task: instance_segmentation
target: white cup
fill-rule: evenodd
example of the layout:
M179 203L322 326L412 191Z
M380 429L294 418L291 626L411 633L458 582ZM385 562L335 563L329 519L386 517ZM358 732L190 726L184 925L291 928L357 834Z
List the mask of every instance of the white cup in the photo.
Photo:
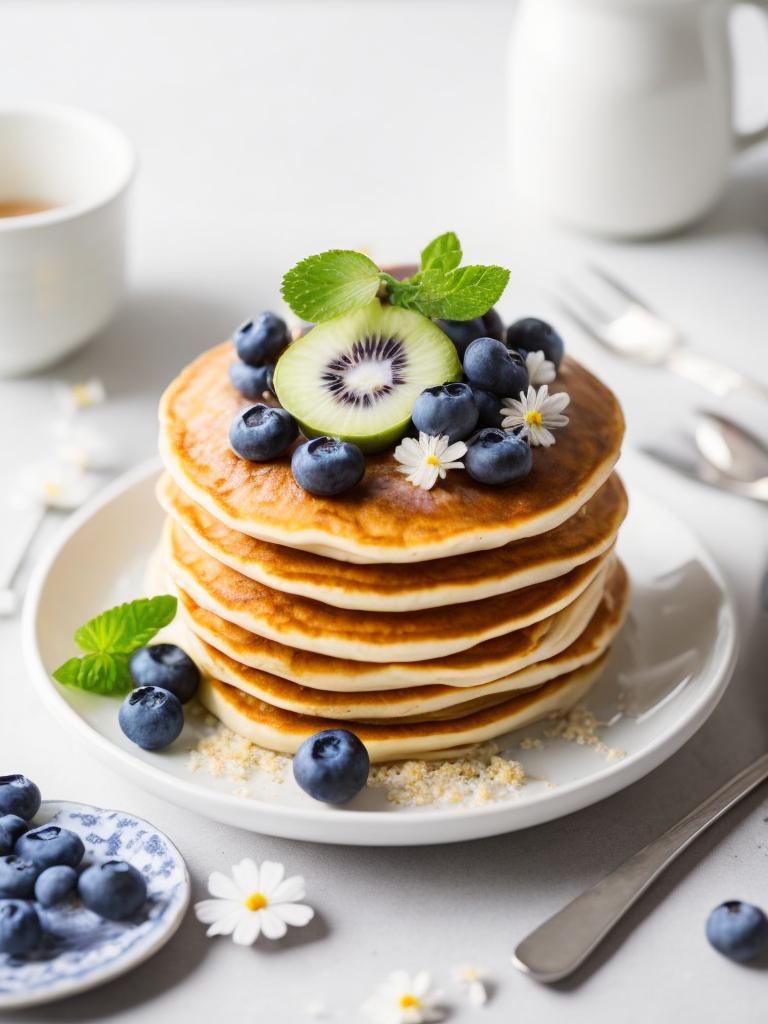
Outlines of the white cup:
M768 137L768 128L746 135L735 132L731 119L731 65L727 29L733 0L519 0L509 58L510 153L514 180L519 194L552 217L591 232L634 239L667 233L693 223L710 209L721 195L733 154ZM768 0L743 0L767 13Z
M99 332L111 319L124 292L126 194L137 164L133 146L115 126L91 112L55 105L18 107L0 107L0 235L0 377L10 377L38 370L64 357ZM46 207L40 211L8 216L15 204Z

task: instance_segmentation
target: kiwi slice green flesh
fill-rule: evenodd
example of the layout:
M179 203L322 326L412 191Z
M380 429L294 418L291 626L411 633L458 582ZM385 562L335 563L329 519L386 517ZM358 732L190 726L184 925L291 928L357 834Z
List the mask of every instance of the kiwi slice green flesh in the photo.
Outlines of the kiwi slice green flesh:
M407 429L415 400L425 388L460 379L462 371L455 347L434 323L418 312L383 304L377 299L367 306L317 325L308 334L291 344L279 359L274 374L274 389L281 404L297 420L307 438L329 435L357 444L366 454L380 451L399 439Z

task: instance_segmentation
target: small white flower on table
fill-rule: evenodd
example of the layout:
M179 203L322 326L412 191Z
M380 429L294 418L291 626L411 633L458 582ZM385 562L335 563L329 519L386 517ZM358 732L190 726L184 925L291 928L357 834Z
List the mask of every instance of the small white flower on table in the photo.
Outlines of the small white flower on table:
M81 472L73 467L54 461L45 460L28 466L18 477L13 498L16 505L31 505L45 509L75 510L96 492L100 483L99 479Z
M504 399L501 409L503 415L502 426L505 430L520 428L520 436L527 436L531 445L539 445L547 447L555 443L555 438L550 430L567 425L570 419L561 413L569 403L570 399L567 393L563 392L549 396L548 388L546 384L537 390L529 386L526 396L520 392L520 400Z
M360 1009L376 1024L420 1024L443 1020L444 1014L436 1004L440 996L440 991L431 987L431 977L427 971L418 972L413 978L406 970L399 970L392 973L387 980L377 988L374 994Z
M71 416L79 410L103 403L106 399L106 390L102 381L98 378L92 378L86 382L71 384L61 382L56 384L54 388L55 399L62 412Z
M456 969L455 974L456 978L463 988L466 993L469 1003L477 1007L483 1006L487 1003L488 997L487 991L481 973L476 969L470 966L464 966Z
M207 931L208 936L231 935L235 944L252 945L262 932L266 938L277 939L285 935L288 925L304 926L314 917L314 911L309 906L296 902L305 897L305 884L302 875L284 879L284 866L276 862L264 861L260 867L253 860L246 858L232 868L232 878L220 872L214 872L209 876L208 889L213 898L196 903L194 910L199 921L210 926Z
M463 463L454 460L460 459L467 451L467 446L461 441L450 445L448 435L435 436L420 432L418 441L412 438L405 437L394 451L394 458L403 465L398 467L398 471L408 474L406 479L415 486L430 490L438 478L445 479L447 469L464 469Z
M540 351L527 352L525 361L529 376L529 383L535 387L550 383L556 379L556 369L554 363L546 359L544 351Z

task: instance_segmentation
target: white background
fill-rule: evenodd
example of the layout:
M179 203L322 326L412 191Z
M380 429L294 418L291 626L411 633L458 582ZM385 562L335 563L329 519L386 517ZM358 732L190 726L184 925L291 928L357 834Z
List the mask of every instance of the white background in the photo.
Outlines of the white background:
M94 109L119 124L136 143L142 163L133 197L130 296L117 321L81 353L43 376L0 384L0 483L6 496L19 472L50 445L51 381L102 377L111 399L90 420L119 443L126 468L154 453L158 394L183 364L261 308L277 308L281 275L295 260L323 248L367 246L378 260L409 260L432 236L452 228L471 262L498 262L512 269L512 283L500 307L505 316L544 315L564 331L568 347L617 391L628 417L628 447L684 430L695 407L718 408L768 437L768 412L749 400L718 401L657 371L633 369L601 352L560 314L550 300L558 279L594 258L608 265L683 327L692 346L768 381L768 145L739 159L720 207L694 231L670 241L635 246L597 242L558 231L515 203L506 166L504 76L514 5L507 0L211 2L51 2L4 0L0 6L0 98L4 102L57 100ZM46 796L134 810L167 831L188 860L196 900L204 897L206 875L246 857L277 859L304 876L317 919L279 942L241 950L224 939L209 941L191 914L171 943L148 964L105 988L51 1007L9 1014L17 1021L302 1021L307 1001L323 1001L335 1021L360 1021L359 1005L393 968L429 969L445 990L451 1020L763 1021L768 962L740 968L710 950L702 930L710 909L727 898L744 898L768 907L768 807L759 791L699 840L632 911L588 967L559 987L541 988L513 970L509 953L530 929L661 831L768 745L767 615L758 605L759 581L768 564L767 509L683 481L644 460L634 461L632 478L688 521L718 559L734 591L743 635L742 653L731 688L708 724L669 762L623 793L561 822L485 841L414 850L337 848L271 839L209 823L138 790L67 741L30 691L22 662L18 619L0 623L0 773L23 771L38 781ZM752 127L768 112L768 31L748 13L737 24L739 120ZM487 1009L471 1010L451 981L452 967L465 962L485 969L494 991ZM20 521L4 507L1 553ZM30 561L56 529L51 516Z

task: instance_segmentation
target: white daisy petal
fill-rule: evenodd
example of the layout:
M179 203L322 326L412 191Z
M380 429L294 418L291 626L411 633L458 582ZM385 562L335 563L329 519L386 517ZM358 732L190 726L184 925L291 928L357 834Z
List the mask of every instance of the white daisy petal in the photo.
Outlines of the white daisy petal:
M210 895L218 899L242 902L243 894L238 886L232 879L220 872L214 872L209 876L208 885L208 890Z
M412 984L412 991L414 995L420 998L424 996L429 990L431 982L431 975L426 971L420 971L414 976Z
M314 916L314 910L306 905L292 902L288 903L271 904L270 909L288 925L301 927L309 923Z
M284 866L278 862L264 861L261 866L259 877L259 889L270 902L272 894L282 881L284 876Z
M260 891L260 879L259 868L251 858L245 858L238 864L232 867L232 871L233 877L242 894L243 900L256 891Z
M440 462L444 465L461 458L468 451L466 444L462 441L454 443L446 448L440 457Z
M276 888L269 896L270 907L276 904L291 902L291 903L304 898L305 894L305 881L303 876L296 875L284 880Z
M240 916L232 937L235 944L246 946L251 945L255 942L259 935L263 924L262 916L265 911L254 912L250 911L246 911L246 913Z
M206 934L209 936L222 935L232 935L242 918L242 911L239 909L231 912L225 916L212 923L208 929Z
M467 988L467 994L469 1002L474 1006L481 1006L485 1004L488 998L486 989L482 981L475 979L468 983Z
M429 464L424 467L424 473L420 486L425 489L430 489L436 482L438 478L438 467L434 465Z
M238 910L241 905L239 901L234 901L219 899L212 899L199 902L194 907L196 917L202 923L209 924L220 920L232 913Z
M405 994L410 990L411 982L411 978L408 972L402 969L398 969L390 973L386 985L399 995Z
M283 937L286 933L287 929L287 925L281 916L274 912L270 909L266 908L259 912L261 927L264 936L269 939L278 939Z
M463 462L449 462L447 463L441 463L441 467L445 470L450 469L461 469L465 468L465 467Z

